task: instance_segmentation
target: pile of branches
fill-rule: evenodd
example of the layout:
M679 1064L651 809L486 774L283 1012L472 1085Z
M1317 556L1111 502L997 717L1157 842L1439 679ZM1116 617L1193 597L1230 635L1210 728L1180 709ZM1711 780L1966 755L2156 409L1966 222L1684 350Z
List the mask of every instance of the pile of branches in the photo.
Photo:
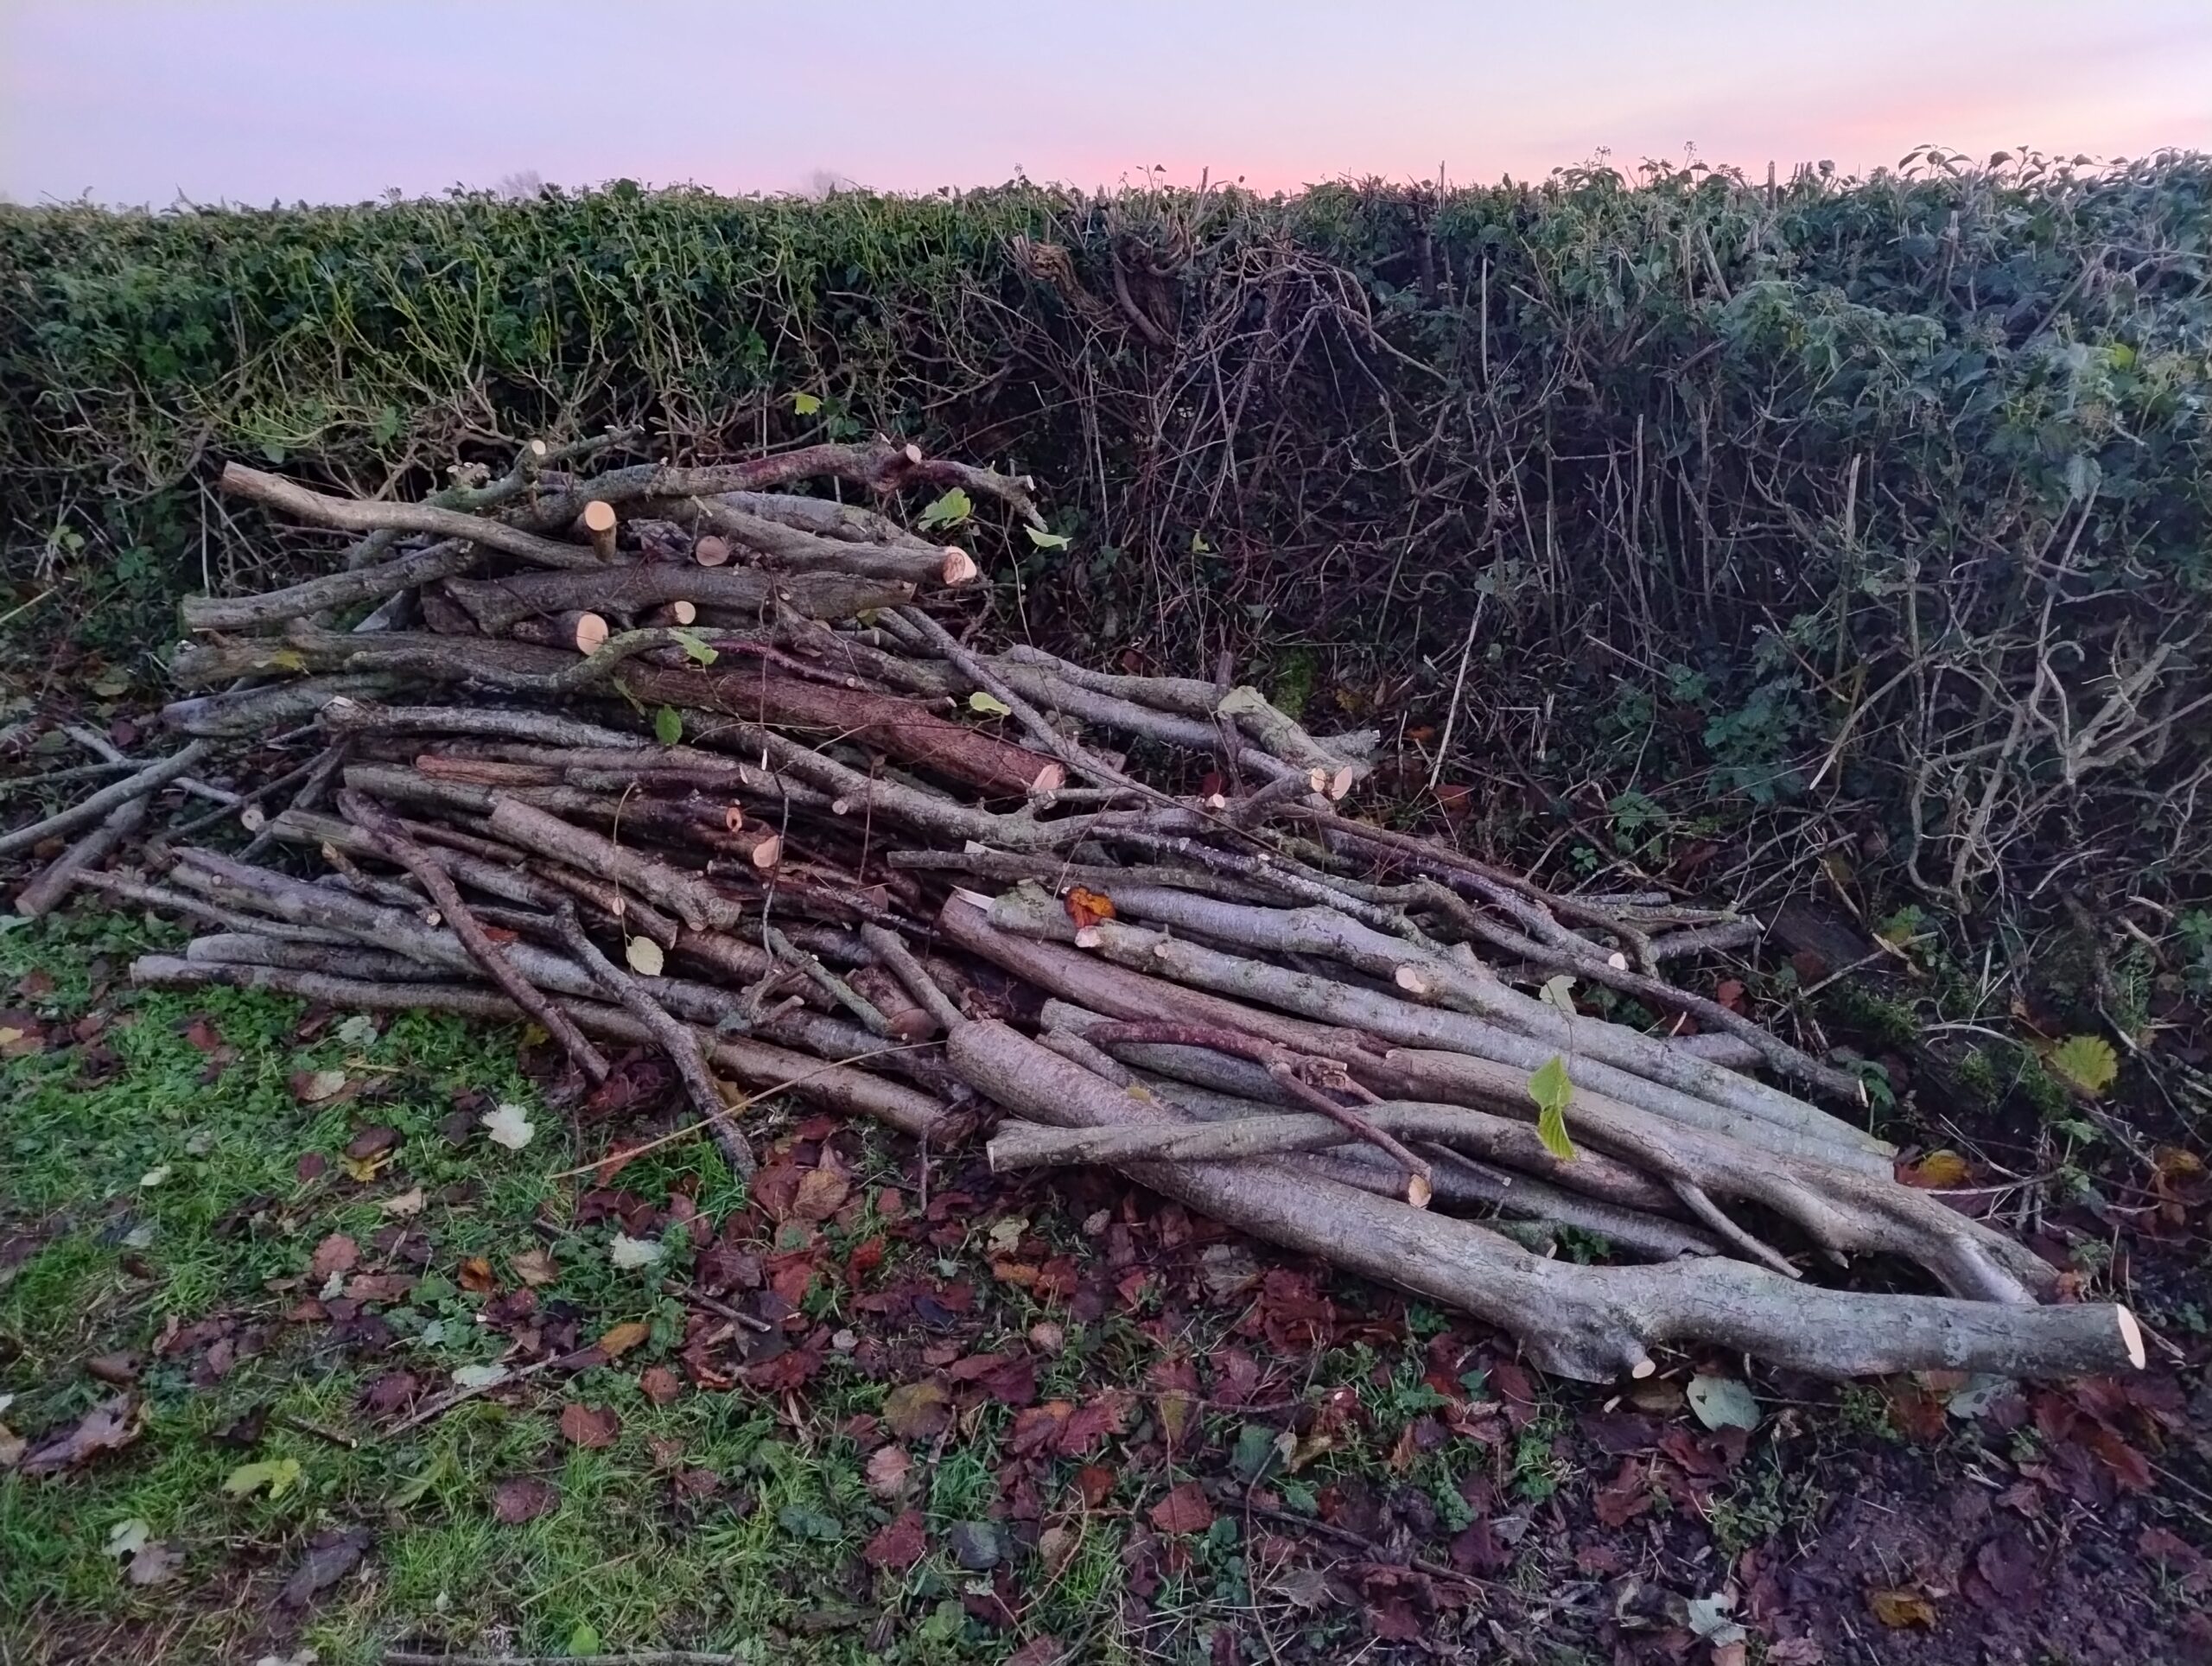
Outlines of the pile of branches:
M463 479L421 504L343 499L233 464L225 489L302 522L361 535L341 571L264 595L188 601L166 724L188 743L106 785L73 808L0 836L0 855L62 849L16 899L36 913L79 884L211 927L183 952L137 960L139 985L260 989L341 1007L533 1020L588 1080L608 1074L608 1047L661 1049L733 1172L751 1171L747 1108L782 1091L942 1144L985 1130L995 1170L1099 1163L1239 1230L1500 1326L1546 1369L1586 1380L1649 1373L1662 1346L1718 1346L1831 1377L1936 1367L2030 1377L2140 1367L2140 1332L2123 1307L2061 1301L2058 1275L2027 1247L1892 1177L1890 1148L1856 1125L1858 1079L1668 977L1669 962L1755 938L1756 923L1686 907L1665 894L1572 895L1349 813L1374 765L1375 734L1314 734L1254 689L1217 677L1109 674L1019 645L988 652L973 641L982 577L968 550L920 537L879 509L787 489L823 481L885 502L916 486L943 494L920 520L943 529L988 503L1047 538L1025 482L890 443L817 446L724 467L589 468L611 437L559 450L534 442L504 476ZM1816 1285L1855 1256L1912 1265L1940 1296ZM1667 1016L1662 1034L1577 1011L1578 982ZM150 837L148 804L173 787L218 802ZM219 820L252 836L236 855L188 842ZM1550 1253L1569 1231L1610 1258L1589 1265Z

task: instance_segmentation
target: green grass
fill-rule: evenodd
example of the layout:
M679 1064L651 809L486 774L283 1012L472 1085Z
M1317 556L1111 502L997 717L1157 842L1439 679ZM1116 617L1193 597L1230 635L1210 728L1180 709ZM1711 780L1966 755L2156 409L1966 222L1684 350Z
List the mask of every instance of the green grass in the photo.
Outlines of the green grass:
M613 1269L604 1225L560 1230L550 1244L562 1273L540 1295L573 1306L586 1339L625 1319L652 1324L652 1339L620 1360L511 1405L486 1396L389 1439L359 1398L378 1370L405 1367L434 1382L497 1351L454 1275L472 1255L502 1270L539 1240L531 1222L566 1222L580 1182L550 1178L588 1157L515 1067L516 1037L432 1018L401 1018L368 1046L347 1046L334 1022L302 1041L299 1002L241 994L167 995L118 988L130 953L170 938L168 927L67 918L0 934L0 988L42 970L54 988L23 1005L68 1021L104 1011L112 1074L85 1086L81 1047L8 1061L0 1093L0 1241L36 1233L37 1247L0 1276L0 1391L14 1396L6 1423L36 1438L116 1391L86 1374L86 1360L124 1349L143 1354L144 1431L130 1447L54 1478L0 1474L0 1642L39 1658L140 1647L174 1659L253 1658L264 1644L312 1645L325 1663L367 1662L396 1640L554 1653L595 1636L609 1648L715 1647L760 1660L990 1659L1012 1646L961 1612L963 1575L939 1549L906 1574L874 1574L856 1553L890 1511L865 1491L862 1450L841 1426L883 1395L832 1358L793 1418L761 1395L691 1393L658 1408L637 1388L638 1367L671 1356L683 1310L652 1276ZM380 1205L419 1186L431 1258L409 1300L387 1311L395 1335L388 1359L365 1364L332 1347L321 1326L283 1324L315 1244L333 1231L369 1240L392 1220ZM1099 1518L1033 1606L1036 1627L1090 1638L1112 1658L1120 1526ZM981 1517L997 1497L995 1445L1006 1418L993 1414L950 1443L915 1495L935 1526ZM317 1530L358 1523L376 1534L364 1574L346 1578L295 1621L276 1607L276 1591ZM704 1142L673 1145L624 1173L622 1186L653 1199L683 1180L711 1211L742 1200ZM225 1314L266 1339L218 1380L156 1350L163 1328ZM539 1133L518 1153L476 1139L456 1150L438 1132L456 1093L527 1104ZM187 1558L170 1583L134 1590L105 1548L111 1528L134 1519ZM557 1508L518 1527L493 1518L491 1488L507 1476L542 1476L558 1489ZM615 1408L622 1431L603 1451L569 1447L553 1421L565 1399ZM357 1130L379 1123L400 1130L398 1156L365 1183L345 1175L337 1157ZM296 1459L302 1480L282 1498L228 1497L223 1481L246 1461ZM289 1087L294 1071L333 1069L374 1088L353 1103L301 1105ZM1072 1329L1068 1372L1135 1358L1108 1326ZM237 1054L216 1077L185 1030L205 1016ZM712 1470L720 1485L702 1502L677 1502L673 1468ZM862 1629L880 1609L895 1618L887 1646L871 1647ZM225 1432L258 1412L260 1437L226 1443ZM302 1180L298 1160L316 1152L329 1162L320 1179Z

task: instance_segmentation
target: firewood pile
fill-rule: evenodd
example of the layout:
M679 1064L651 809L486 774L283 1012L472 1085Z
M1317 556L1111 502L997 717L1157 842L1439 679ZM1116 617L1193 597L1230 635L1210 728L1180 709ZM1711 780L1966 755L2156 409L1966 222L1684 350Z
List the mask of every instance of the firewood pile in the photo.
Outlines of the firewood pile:
M184 953L137 961L142 986L264 989L340 1007L532 1020L594 1081L622 1048L661 1049L730 1168L749 1173L748 1111L782 1093L945 1144L982 1136L995 1170L1099 1163L1249 1234L1497 1324L1548 1370L1585 1380L1649 1374L1664 1347L1726 1348L1828 1377L1936 1368L2039 1377L2140 1367L2141 1334L2125 1307L2063 1300L2056 1272L2022 1243L1892 1177L1891 1149L1865 1130L1858 1078L1669 979L1669 964L1757 938L1758 925L1656 893L1570 896L1370 817L1376 735L1319 734L1227 677L1112 675L1021 645L989 651L972 635L985 577L969 550L919 535L884 512L912 488L942 495L920 521L941 533L984 507L1046 535L1025 482L888 443L812 447L728 466L600 469L606 439L559 449L534 442L503 476L480 471L418 504L343 499L233 464L224 489L297 522L360 535L341 569L270 594L188 601L166 723L185 743L143 767L93 730L72 730L118 778L72 808L0 835L0 855L38 861L16 906L41 913L79 885L205 926ZM1600 989L1662 1020L1637 1028L1576 1009ZM215 800L157 830L150 806L181 792ZM230 854L191 841L219 822L246 836Z

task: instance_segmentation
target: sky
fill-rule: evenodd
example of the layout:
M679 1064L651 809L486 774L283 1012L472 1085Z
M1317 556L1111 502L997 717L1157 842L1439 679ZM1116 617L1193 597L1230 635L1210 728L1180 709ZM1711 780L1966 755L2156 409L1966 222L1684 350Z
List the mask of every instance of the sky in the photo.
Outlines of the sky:
M0 193L21 203L82 197L105 203L348 201L513 181L695 183L728 192L815 191L831 182L912 192L1031 180L1110 187L1159 169L1171 183L1239 179L1265 191L1347 177L1487 183L1595 161L1699 158L1752 171L1821 161L1861 173L1932 142L1975 156L2023 147L2109 160L2168 147L2212 149L2212 0L1512 0L1509 2L1206 0L1000 3L994 0L0 0Z

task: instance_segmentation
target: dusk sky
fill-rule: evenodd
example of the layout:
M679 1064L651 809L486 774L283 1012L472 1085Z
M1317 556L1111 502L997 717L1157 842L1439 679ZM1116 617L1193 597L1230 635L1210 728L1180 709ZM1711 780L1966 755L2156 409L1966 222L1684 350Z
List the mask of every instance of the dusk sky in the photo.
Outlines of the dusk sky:
M1365 175L1473 183L1537 175L1607 153L1617 165L1685 152L1753 170L1824 159L1861 172L1932 141L1974 155L2021 146L2107 158L2171 147L2212 149L2212 0L1853 0L1846 5L1707 1L1326 5L1265 0L1081 5L918 0L712 5L656 0L390 1L0 0L0 191L19 202L83 196L104 202L345 200L536 176L569 186L624 177L741 191L807 190L831 179L899 191L997 183L1015 175L1097 187L1160 167L1172 182L1239 178L1262 189Z

